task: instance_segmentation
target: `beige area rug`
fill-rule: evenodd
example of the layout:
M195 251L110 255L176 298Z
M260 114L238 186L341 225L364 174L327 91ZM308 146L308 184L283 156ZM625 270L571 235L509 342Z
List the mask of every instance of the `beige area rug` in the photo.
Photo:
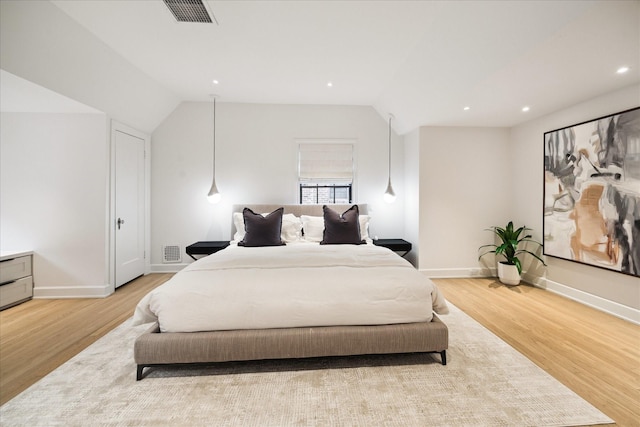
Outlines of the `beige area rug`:
M0 425L6 426L291 426L559 426L605 424L613 421L554 379L493 334L452 305L451 314L441 317L451 330L447 366L441 366L438 355L418 354L231 363L202 367L153 369L142 381L136 382L132 351L134 339L145 330L146 326L132 328L129 320L21 394L0 408Z

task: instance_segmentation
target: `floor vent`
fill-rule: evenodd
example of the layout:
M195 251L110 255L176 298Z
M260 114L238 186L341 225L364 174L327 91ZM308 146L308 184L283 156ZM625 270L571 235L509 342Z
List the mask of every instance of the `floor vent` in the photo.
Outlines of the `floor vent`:
M197 23L210 23L214 22L217 24L215 17L210 12L202 0L164 0L164 2L178 22Z
M181 262L181 253L180 246L174 245L168 245L162 247L163 259L163 263L174 263Z

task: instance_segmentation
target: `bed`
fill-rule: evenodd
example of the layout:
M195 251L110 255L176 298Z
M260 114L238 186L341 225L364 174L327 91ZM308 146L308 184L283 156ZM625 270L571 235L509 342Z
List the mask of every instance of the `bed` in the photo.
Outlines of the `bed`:
M151 327L134 342L134 358L137 368L136 379L143 379L146 368L167 365L214 363L218 362L418 352L439 353L442 365L446 365L446 351L448 347L448 328L436 315L448 313L446 301L432 282L412 267L410 263L388 249L374 245L368 235L367 205L235 205L232 210L232 242L228 248L195 261L162 285L148 293L137 305L133 325L151 323Z

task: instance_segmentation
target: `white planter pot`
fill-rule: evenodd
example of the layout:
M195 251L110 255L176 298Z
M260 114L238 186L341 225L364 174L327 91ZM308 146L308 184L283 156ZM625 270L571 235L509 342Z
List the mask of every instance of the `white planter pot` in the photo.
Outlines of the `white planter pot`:
M498 265L498 277L501 283L508 285L519 285L521 278L517 268L515 265L510 265L499 262Z

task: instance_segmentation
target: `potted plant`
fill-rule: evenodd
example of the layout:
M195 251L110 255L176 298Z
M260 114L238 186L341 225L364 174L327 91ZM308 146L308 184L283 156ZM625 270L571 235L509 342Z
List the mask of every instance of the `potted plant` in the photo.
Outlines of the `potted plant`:
M480 251L485 248L491 248L480 255L478 260L489 253L493 253L504 256L505 260L498 263L498 277L501 282L508 285L519 285L522 272L522 265L518 255L527 253L539 260L542 264L546 266L545 261L533 252L525 248L526 243L531 242L541 248L542 244L534 240L531 235L526 233L531 229L524 226L515 229L512 221L510 221L505 228L495 226L485 230L491 231L500 239L501 245L492 244L484 245L479 248Z

